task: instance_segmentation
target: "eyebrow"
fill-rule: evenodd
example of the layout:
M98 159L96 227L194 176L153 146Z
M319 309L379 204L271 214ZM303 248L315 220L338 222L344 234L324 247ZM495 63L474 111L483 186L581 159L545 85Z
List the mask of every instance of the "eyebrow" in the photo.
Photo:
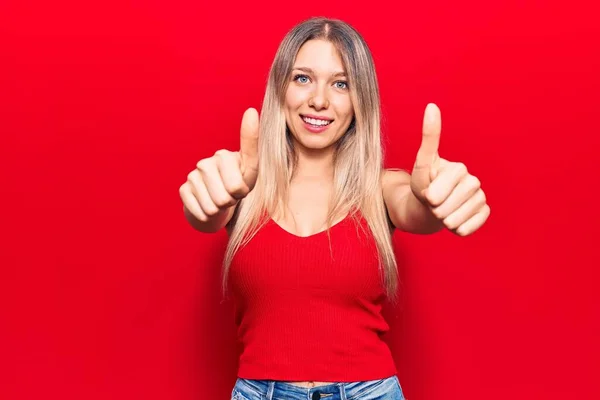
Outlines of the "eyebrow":
M295 67L292 69L299 70L315 75L314 71L310 68L306 67ZM346 74L344 71L340 71L332 74L332 77L346 76Z

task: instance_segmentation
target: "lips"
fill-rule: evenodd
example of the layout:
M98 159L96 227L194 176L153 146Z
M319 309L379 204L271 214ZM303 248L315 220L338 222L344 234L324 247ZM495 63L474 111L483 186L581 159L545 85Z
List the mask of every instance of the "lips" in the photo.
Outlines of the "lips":
M305 129L312 133L321 133L328 129L328 127L332 124L333 120L329 118L321 116L307 115L300 115L301 118L304 124Z
M333 119L326 117L322 116L310 115L303 115L301 114L300 116L305 123L308 124L318 127L326 126L333 122Z

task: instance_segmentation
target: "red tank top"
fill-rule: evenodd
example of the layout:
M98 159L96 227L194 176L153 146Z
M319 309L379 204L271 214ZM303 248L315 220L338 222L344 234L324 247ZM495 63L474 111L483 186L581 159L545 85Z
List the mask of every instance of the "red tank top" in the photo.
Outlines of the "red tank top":
M238 328L238 339L241 345L238 372L239 378L296 381L322 381L349 382L387 378L397 373L390 350L381 337L390 329L381 313L385 292L378 266L375 243L370 234L365 220L361 218L357 222L350 216L330 228L330 241L326 231L307 237L300 237L286 231L271 219L252 239L247 245L238 251L230 266L229 283L235 307L235 321Z

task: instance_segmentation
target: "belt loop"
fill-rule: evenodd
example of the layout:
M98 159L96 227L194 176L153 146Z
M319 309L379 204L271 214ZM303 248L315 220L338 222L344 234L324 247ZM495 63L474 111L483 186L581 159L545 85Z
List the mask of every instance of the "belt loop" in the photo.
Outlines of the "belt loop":
M271 381L268 383L268 387L266 396L266 400L272 400L274 391L275 381Z
M339 384L340 392L340 396L341 400L347 400L345 388L346 384L342 383Z

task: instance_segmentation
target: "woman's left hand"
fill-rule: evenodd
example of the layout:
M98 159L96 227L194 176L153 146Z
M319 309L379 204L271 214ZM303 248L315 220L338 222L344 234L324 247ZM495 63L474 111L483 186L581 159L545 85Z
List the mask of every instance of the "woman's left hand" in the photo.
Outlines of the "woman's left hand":
M478 178L470 174L465 164L458 162L451 162L439 157L438 151L441 131L441 118L439 108L434 104L428 104L424 116L422 141L416 159L411 176L411 188L413 193L421 202L427 206L435 217L441 221L446 228L460 236L466 236L472 234L484 224L490 215L490 209Z

